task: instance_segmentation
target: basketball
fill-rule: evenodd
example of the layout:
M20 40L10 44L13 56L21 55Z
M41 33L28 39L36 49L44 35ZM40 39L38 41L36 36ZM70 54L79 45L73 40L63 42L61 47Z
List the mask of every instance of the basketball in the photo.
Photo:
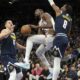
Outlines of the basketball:
M31 32L31 30L30 25L23 25L21 28L21 34L30 34Z

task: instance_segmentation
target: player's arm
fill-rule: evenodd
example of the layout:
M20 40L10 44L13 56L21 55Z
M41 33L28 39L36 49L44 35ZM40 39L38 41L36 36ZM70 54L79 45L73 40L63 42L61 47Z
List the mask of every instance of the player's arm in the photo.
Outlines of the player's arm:
M54 10L56 14L56 16L59 16L62 12L60 8L55 4L54 0L48 0L48 1Z
M41 27L37 25L32 25L31 23L30 27L36 29L38 29L38 34L41 34L42 32L42 27Z
M30 27L33 28L37 29L39 27L36 25L30 24Z
M27 47L23 46L17 42L16 43L17 48L26 50L26 48Z
M0 40L4 39L5 38L10 35L13 31L8 29L3 29L0 34Z
M33 28L37 29L41 28L39 29L44 28L53 28L49 25L45 25L41 26L35 25L30 25L32 29Z

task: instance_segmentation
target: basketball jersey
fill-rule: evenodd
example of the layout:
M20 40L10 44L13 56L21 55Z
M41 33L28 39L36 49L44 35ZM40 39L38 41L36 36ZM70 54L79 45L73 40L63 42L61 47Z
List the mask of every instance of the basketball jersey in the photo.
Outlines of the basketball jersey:
M5 38L1 41L1 55L11 55L13 58L16 54L16 37L14 33L11 34L11 35Z
M47 22L41 18L41 20L39 22L39 26L47 25ZM52 18L50 19L54 30L55 30L54 27L55 23L53 18L50 14L49 16ZM45 31L45 34L48 34L49 29L48 28L46 29L43 28L41 29Z
M56 17L55 24L55 31L56 35L58 33L63 33L68 34L69 31L71 26L72 20L70 16L68 15L70 14L63 13L62 14Z

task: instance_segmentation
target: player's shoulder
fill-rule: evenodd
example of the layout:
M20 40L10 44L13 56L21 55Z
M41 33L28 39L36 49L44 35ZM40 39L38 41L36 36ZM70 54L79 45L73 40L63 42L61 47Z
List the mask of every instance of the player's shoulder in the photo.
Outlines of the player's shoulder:
M51 15L47 12L43 13L46 15Z
M48 13L46 12L42 14L42 18L49 19L51 18L51 15Z
M50 15L48 12L45 12L44 15L50 17L51 17L51 13Z
M68 21L72 21L72 20L71 16L67 13L65 13L61 16Z

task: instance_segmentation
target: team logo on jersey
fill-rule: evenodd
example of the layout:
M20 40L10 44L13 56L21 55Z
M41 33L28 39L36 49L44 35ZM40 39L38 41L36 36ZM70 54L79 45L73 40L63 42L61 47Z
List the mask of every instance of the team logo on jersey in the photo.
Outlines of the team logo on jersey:
M11 35L11 37L13 41L13 45L17 44L16 43L16 36L13 32Z
M14 33L13 34L12 32L11 37L14 41L15 39L16 41L16 37Z
M65 15L61 16L68 21L72 21L71 20L70 16Z

